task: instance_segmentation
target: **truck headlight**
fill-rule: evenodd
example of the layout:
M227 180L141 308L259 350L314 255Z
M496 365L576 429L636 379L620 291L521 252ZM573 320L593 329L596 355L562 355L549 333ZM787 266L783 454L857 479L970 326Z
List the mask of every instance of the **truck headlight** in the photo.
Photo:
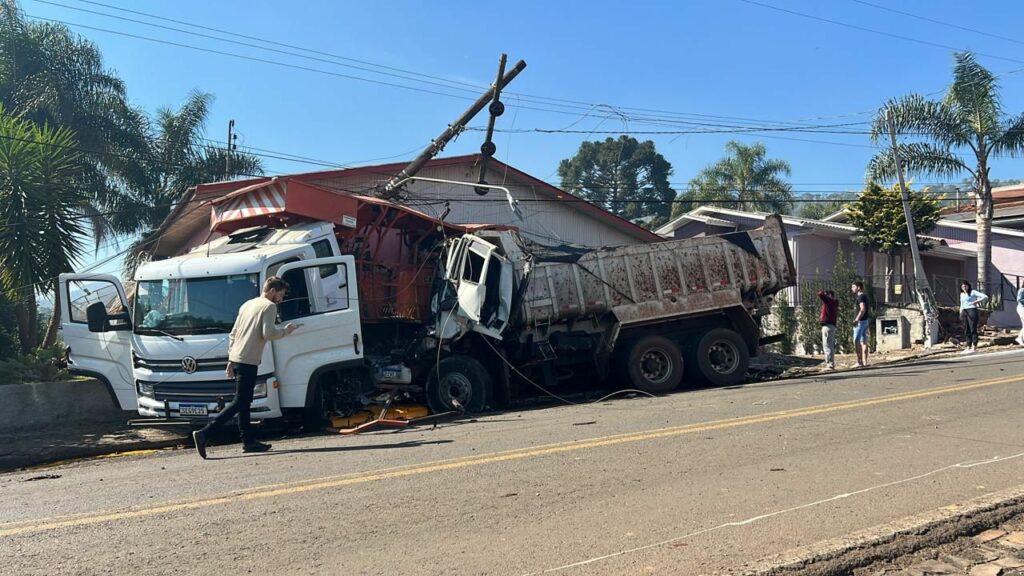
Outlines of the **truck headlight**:
M253 398L265 398L267 395L267 381L265 380L256 383L254 389Z
M154 384L140 381L138 383L138 391L140 395L148 397L153 397L155 392L154 391Z

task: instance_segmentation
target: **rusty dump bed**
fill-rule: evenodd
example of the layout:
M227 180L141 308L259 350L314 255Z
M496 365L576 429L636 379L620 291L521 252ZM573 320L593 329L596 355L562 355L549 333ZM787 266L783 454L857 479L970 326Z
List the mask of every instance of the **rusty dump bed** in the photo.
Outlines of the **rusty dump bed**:
M610 311L622 325L644 323L738 306L795 285L796 275L781 217L769 216L763 227L750 231L583 252L576 258L537 262L529 274L521 318L527 326L600 316Z

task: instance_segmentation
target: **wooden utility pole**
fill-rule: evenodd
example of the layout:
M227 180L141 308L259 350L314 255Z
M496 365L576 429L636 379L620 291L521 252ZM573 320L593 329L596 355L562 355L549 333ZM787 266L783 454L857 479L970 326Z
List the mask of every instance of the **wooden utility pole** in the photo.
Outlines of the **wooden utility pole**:
M225 168L225 179L230 175L231 165L231 159L232 153L238 146L234 143L238 136L234 132L235 120L231 119L228 124L228 129L226 153Z
M898 149L894 125L890 111L886 111L886 117L894 161L901 193L902 202L908 231L908 237L914 269L915 286L918 297L925 319L925 334L924 343L926 349L938 343L938 316L933 294L923 268L913 218L909 195L904 176L902 163Z

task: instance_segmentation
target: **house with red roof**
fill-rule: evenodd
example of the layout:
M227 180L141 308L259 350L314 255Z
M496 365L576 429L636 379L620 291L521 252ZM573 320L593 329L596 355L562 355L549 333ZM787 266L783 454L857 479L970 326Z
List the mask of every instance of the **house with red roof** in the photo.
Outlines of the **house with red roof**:
M487 182L505 188L518 205L518 212L513 210L505 191L492 189L485 195L478 195L473 187L421 180L410 181L405 186L403 205L448 223L516 226L529 240L548 245L571 244L589 247L612 246L660 241L660 236L538 178L492 158L488 163ZM192 189L182 203L178 204L160 227L159 240L151 249L153 257L158 258L181 254L216 237L216 233L211 233L214 213L210 205L221 204L231 194L277 180L313 185L317 188L371 197L375 190L404 168L406 162L202 184ZM479 175L480 154L431 159L418 173L417 177L462 182L476 182Z

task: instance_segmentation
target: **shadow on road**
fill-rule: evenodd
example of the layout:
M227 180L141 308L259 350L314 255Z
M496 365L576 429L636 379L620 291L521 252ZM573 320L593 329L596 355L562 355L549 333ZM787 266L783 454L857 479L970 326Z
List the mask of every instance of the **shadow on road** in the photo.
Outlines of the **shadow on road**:
M433 440L429 441L408 441L386 444L358 445L330 446L325 447L279 450L272 450L263 453L245 454L236 454L228 456L218 456L210 455L208 460L219 460L280 455L311 453L326 453L385 449L408 448L430 445L452 443L454 440Z

